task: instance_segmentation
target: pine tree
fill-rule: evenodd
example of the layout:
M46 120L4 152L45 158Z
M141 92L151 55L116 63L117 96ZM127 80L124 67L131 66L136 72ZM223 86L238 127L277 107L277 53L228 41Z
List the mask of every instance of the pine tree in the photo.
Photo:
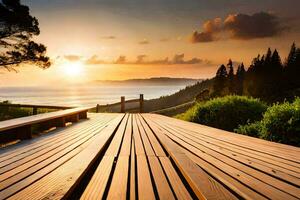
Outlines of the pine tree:
M280 73L281 75L283 67L282 64L281 59L277 50L276 48L272 55L271 60L272 70L276 73Z
M292 77L295 82L295 86L297 89L300 88L300 77L299 79L300 75L300 48L297 48L296 53L295 64L294 68L294 72L293 77Z
M270 67L270 66L272 59L272 52L270 48L268 48L268 50L266 54L264 61L263 59L263 64L265 67L265 69L269 67Z
M235 83L236 87L235 87L236 89L236 94L240 95L244 95L243 94L244 83L246 72L243 62L240 66L239 64L236 75L236 85Z
M227 71L225 65L221 65L217 71L216 76L214 82L213 88L214 92L213 91L214 96L221 96L225 93L224 91L226 87L227 75L228 77Z
M253 59L252 63L247 71L246 80L244 83L245 84L246 82L246 94L254 97L260 97L261 91L263 87L263 81L265 72L264 65L266 61L266 55L263 55L262 58L259 54L257 57ZM271 53L269 52L270 48L268 51L268 57L267 59L271 58Z
M294 65L295 65L296 55L296 45L297 44L293 43L290 50L288 57L285 63L285 67L288 68Z
M228 89L230 94L234 94L235 93L234 80L235 76L234 78L234 72L233 63L231 59L229 59L229 61L227 65L229 69L228 72Z
M299 48L297 48L295 43L293 43L287 59L285 63L284 74L284 80L287 89L292 89L299 88L300 86L299 73L300 75L300 52Z

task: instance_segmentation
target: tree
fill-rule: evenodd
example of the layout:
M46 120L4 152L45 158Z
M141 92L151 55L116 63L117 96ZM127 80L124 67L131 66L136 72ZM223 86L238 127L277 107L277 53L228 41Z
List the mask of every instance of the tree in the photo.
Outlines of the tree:
M214 93L213 91L214 96L222 96L225 92L227 77L228 76L227 71L225 65L221 65L217 71L213 86Z
M287 86L288 90L289 89L299 88L300 86L299 73L300 75L300 49L296 47L296 45L297 44L293 43L287 59L285 63L285 69L284 67L285 77L285 82Z
M295 65L296 57L296 46L295 42L294 42L291 47L288 57L286 60L285 65L285 67L290 67Z
M234 81L235 77L234 72L233 63L231 59L229 59L229 61L227 65L229 69L228 72L228 89L230 94L234 94L235 92L235 85Z
M247 89L243 92L246 92L247 95L255 97L259 97L261 93L263 77L264 75L264 69L265 56L262 56L262 58L259 54L257 57L253 59L252 63L249 68L246 75L246 79L244 83L244 85L246 85L245 89Z
M28 6L21 5L20 0L0 0L0 67L4 67L10 71L12 70L16 71L15 67L21 64L34 64L44 69L50 67L51 64L48 57L46 55L46 47L42 44L35 43L32 39L34 35L35 36L39 35L40 33L38 20L30 15Z
M239 64L236 75L236 85L235 83L236 87L235 87L236 89L236 94L240 95L244 95L243 94L244 83L246 72L243 62L240 66Z
M281 59L277 50L276 48L272 55L271 60L271 62L272 70L275 76L281 76L283 67L282 64Z

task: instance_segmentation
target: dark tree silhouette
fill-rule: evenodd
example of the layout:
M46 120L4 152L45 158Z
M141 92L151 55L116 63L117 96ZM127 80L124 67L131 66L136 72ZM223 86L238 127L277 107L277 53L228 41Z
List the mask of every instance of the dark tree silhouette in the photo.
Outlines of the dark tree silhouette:
M296 46L296 45L297 44L293 43L290 50L287 60L286 59L285 65L286 67L290 67L295 65L296 57L296 49L297 51Z
M222 96L225 92L226 85L227 79L227 75L228 77L227 71L225 65L221 65L217 71L213 87L213 95L216 96Z
M229 61L227 65L228 69L228 89L230 94L234 94L235 92L235 79L234 81L235 77L234 72L233 63L231 59L229 59Z
M259 97L259 93L260 94L263 76L263 64L265 60L265 56L262 56L262 58L259 54L256 58L254 58L247 72L245 80L245 89L247 89L243 92L250 96L257 97Z
M255 58L253 60L247 71L245 69L244 64L239 65L235 76L231 60L229 60L228 67L229 69L227 74L226 68L223 64L218 70L213 84L214 96L222 96L230 94L235 94L251 96L260 98L268 102L274 102L288 100L293 100L296 96L300 96L300 80L299 76L300 72L300 48L297 48L296 44L293 44L288 57L285 62L284 67L279 54L276 49L272 52L270 47L264 56L259 55ZM227 83L227 85L223 83Z
M297 44L293 43L288 57L285 63L285 69L284 67L285 75L285 80L286 84L289 89L298 88L300 87L300 81L299 77L300 71L300 49L296 47L296 45Z
M244 83L244 81L246 72L243 62L242 64L238 66L236 76L235 86L236 90L236 94L241 95L243 95Z
M7 69L16 71L15 67L21 64L34 64L44 69L50 67L50 63L49 58L45 55L46 51L46 47L42 44L38 44L33 41L32 37L40 34L39 25L38 20L30 15L28 6L21 5L20 0L0 0L0 66Z

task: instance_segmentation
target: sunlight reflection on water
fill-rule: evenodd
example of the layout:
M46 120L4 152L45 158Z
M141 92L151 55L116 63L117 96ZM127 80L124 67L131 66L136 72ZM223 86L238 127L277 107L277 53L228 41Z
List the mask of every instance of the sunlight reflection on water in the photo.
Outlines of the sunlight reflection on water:
M185 87L184 85L177 85L173 86L142 86L138 87L130 86L94 86L78 87L60 88L60 89L48 87L0 87L0 101L9 100L13 103L33 104L50 105L73 106L93 106L97 104L103 104L114 103L120 101L120 97L124 96L128 99L132 99L139 98L139 94L144 94L145 99L150 99L159 97L164 95L168 95L173 93Z

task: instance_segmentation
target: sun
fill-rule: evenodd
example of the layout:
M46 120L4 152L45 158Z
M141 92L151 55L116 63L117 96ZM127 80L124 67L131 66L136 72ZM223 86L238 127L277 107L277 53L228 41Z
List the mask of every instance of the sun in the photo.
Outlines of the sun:
M63 69L65 74L66 75L72 77L81 75L83 72L83 64L81 62L77 62L75 63L69 63L65 64Z

